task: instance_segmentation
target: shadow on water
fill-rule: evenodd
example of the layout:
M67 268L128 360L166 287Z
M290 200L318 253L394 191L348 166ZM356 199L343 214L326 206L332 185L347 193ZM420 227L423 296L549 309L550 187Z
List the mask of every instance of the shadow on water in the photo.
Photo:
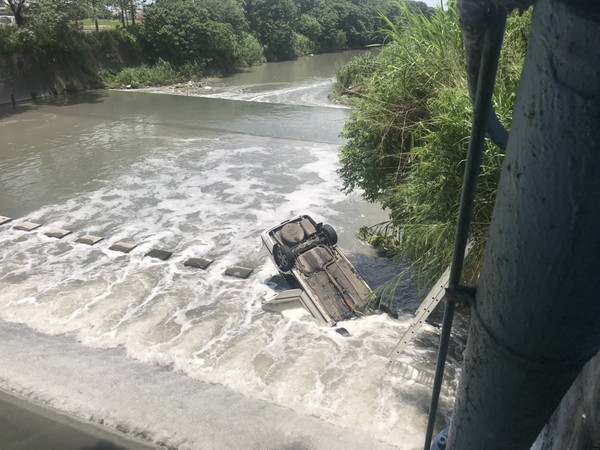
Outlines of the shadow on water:
M1 120L27 112L32 110L34 107L31 102L20 102L15 104L8 104L0 105L0 120Z
M108 91L87 91L78 93L48 97L33 100L18 102L14 104L8 104L0 105L0 120L2 120L38 109L42 106L50 105L53 106L71 106L79 104L97 104L103 102L108 95Z
M104 440L99 440L95 445L89 446L84 446L79 450L127 450L127 448L120 445L117 445L111 442Z

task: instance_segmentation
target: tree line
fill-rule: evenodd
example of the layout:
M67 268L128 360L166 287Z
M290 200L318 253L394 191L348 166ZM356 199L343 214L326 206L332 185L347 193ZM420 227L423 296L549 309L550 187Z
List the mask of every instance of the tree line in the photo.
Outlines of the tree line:
M307 54L361 48L370 44L381 44L384 38L382 31L385 16L394 20L400 13L397 3L391 0L157 0L141 5L135 0L7 0L9 8L14 14L19 30L1 31L0 39L12 39L14 50L22 50L37 43L49 50L55 45L61 54L77 49L94 38L83 32L81 24L83 19L93 19L96 24L96 33L100 33L97 20L112 17L122 22L119 29L129 40L134 39L146 62L152 64L160 59L176 66L189 63L220 68L231 68L256 64L265 60L270 61L290 59ZM430 15L431 9L421 2L410 2L414 9ZM0 51L7 52L12 46L0 43Z

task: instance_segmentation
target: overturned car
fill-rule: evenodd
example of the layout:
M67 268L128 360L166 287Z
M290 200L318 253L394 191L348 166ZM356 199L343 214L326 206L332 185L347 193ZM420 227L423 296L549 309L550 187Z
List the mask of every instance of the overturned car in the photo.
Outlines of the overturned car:
M335 325L336 322L371 313L375 298L373 292L337 245L337 235L333 227L327 224L317 223L308 215L299 215L266 230L261 235L263 243L275 264L292 289L278 293L263 303L263 309L290 315L297 315L307 312L324 324Z

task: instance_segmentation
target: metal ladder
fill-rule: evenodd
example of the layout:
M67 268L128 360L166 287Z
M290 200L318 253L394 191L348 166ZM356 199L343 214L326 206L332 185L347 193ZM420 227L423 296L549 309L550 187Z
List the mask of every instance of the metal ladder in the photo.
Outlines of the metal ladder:
M413 321L409 326L401 338L399 342L392 351L388 357L389 363L394 363L424 323L444 297L446 288L449 280L450 269L449 267L436 282L417 310Z

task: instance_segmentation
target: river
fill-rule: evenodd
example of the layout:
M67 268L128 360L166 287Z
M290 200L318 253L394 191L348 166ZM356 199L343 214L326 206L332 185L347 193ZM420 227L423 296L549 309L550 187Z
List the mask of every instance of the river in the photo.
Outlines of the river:
M0 228L0 333L3 349L0 355L0 388L89 421L103 424L156 444L174 448L419 448L423 441L437 341L436 331L430 326L394 367L385 363L419 303L414 284L403 281L394 300L401 313L398 321L381 314L341 324L352 334L348 339L310 319L290 320L261 310L261 300L277 289L276 269L260 246L261 231L300 212L333 225L352 262L374 288L381 285L403 269L355 238L358 228L386 220L385 213L356 194L344 195L340 190L338 151L344 141L338 136L351 111L326 99L336 72L352 53L305 57L292 62L272 63L196 88L165 88L142 91L100 91L0 108L0 215L15 218ZM233 263L255 269L248 280L227 277L222 273ZM205 271L183 266L185 260L196 255L215 260ZM139 244L127 256L107 248L121 239ZM450 382L443 393L440 424L448 413L455 381ZM168 261L160 261L143 256L153 247L174 252ZM93 247L74 242L84 232L105 237ZM52 226L74 231L62 241L43 235ZM28 220L43 224L32 232L16 231L12 225ZM449 378L456 381L457 365L451 358Z

